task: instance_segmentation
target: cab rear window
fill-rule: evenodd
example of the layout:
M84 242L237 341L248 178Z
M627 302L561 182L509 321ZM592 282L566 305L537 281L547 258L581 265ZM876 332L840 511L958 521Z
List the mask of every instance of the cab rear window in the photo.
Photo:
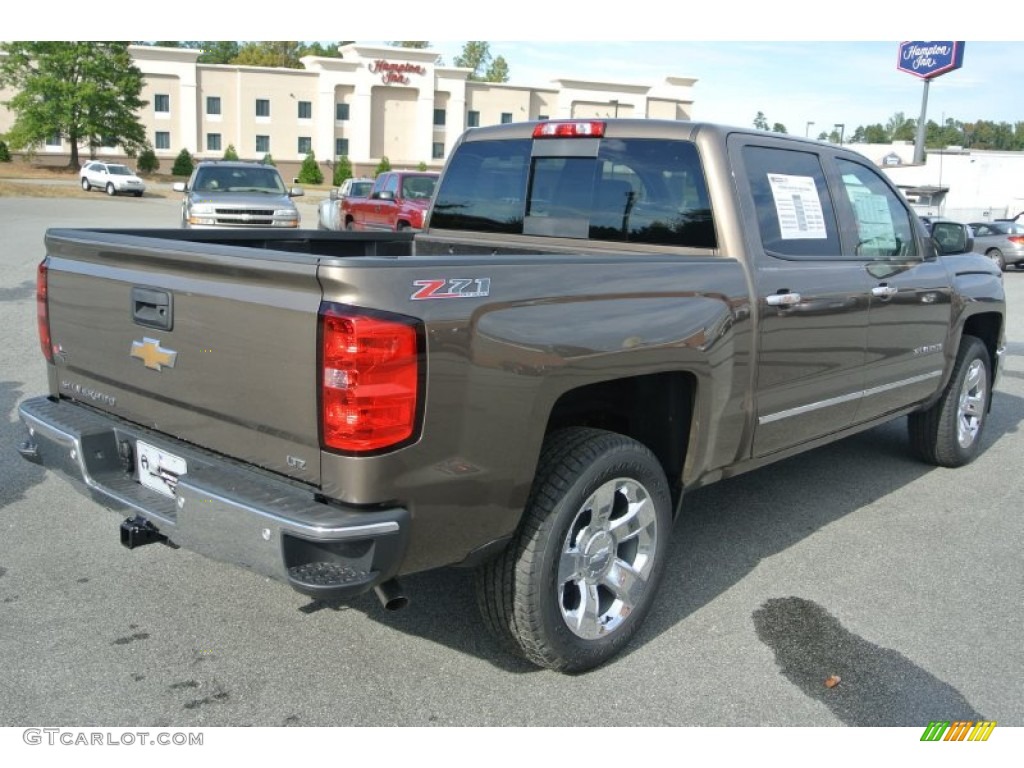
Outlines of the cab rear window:
M717 247L706 183L695 146L691 142L649 139L606 139L601 140L596 157L531 156L533 140L527 139L468 142L460 146L445 172L431 213L430 228L572 238L698 248Z

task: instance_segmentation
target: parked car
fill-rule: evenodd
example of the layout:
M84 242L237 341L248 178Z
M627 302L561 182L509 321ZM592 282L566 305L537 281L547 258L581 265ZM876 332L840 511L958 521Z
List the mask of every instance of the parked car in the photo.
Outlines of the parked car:
M198 164L187 183L178 182L173 185L173 190L185 193L181 210L181 227L186 228L236 227L279 227L294 228L299 226L300 214L291 198L304 195L303 190L297 187L287 188L275 166L243 161L203 161Z
M145 184L130 168L122 164L108 163L92 161L85 164L81 169L79 175L83 191L89 191L94 188L101 189L111 196L121 193L129 193L141 198L145 190Z
M343 201L341 217L346 229L361 231L402 231L407 229L418 230L422 228L439 176L436 172L391 171L383 173L377 177L368 198Z
M974 251L988 256L1003 270L1012 265L1019 269L1024 261L1024 225L1005 221L992 221L968 223L974 234Z
M340 213L343 201L350 198L363 198L368 197L375 181L368 178L351 178L345 180L340 187L331 190L328 199L322 201L318 207L318 228L335 231L344 229L341 223Z

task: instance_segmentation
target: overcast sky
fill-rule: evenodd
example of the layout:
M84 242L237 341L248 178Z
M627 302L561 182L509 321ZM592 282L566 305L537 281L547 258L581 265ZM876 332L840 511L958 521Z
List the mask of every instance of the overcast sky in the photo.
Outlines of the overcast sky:
M915 120L920 114L924 81L896 69L899 41L879 42L623 42L491 42L491 54L504 56L510 67L510 82L541 86L558 77L587 78L614 82L659 83L667 76L696 77L694 118L750 127L758 111L763 111L769 123L782 122L791 133L803 135L812 120L811 136L843 122L848 136L857 125L884 123L898 111ZM943 116L967 122L979 119L1011 122L1024 121L1024 43L992 43L966 42L963 68L935 78L929 87L928 118L941 123ZM448 65L461 52L462 42L431 41L432 47L442 52Z
M144 21L135 0L107 0L103 13L79 15L70 22L56 15L44 28L53 38L208 39L352 39L369 42L426 37L450 65L468 38L488 40L493 54L506 57L512 84L543 86L560 77L655 85L667 76L693 77L694 118L749 127L758 111L795 134L828 132L838 123L845 123L847 136L858 125L886 122L896 111L916 120L920 113L924 81L896 69L899 40L965 38L964 66L931 81L927 119L1024 121L1024 42L993 40L1020 33L1024 17L996 19L985 14L924 12L924 6L876 0L839 4L785 0L745 7L736 2L687 4L633 0L620 4L553 0L505 0L495 3L455 0L306 0L289 15L275 0L252 0L245 6L181 0L158 23ZM29 14L15 19L8 13L3 37L34 40L44 31ZM859 43L886 35L893 40Z

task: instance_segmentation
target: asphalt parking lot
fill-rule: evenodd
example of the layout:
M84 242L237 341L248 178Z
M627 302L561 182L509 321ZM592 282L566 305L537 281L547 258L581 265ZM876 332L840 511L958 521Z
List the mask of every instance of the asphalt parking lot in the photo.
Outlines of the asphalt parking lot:
M153 545L128 552L118 541L119 515L92 503L59 478L23 461L14 450L23 436L16 405L47 388L35 323L35 272L47 227L177 227L177 196L111 199L97 193L94 199L0 198L4 237L0 250L0 654L0 726L61 725L225 726L522 725L545 726L897 725L923 727L931 720L996 720L1001 725L1024 726L1024 615L1020 457L1024 451L1024 271L1004 275L1009 296L1008 357L979 460L961 471L931 468L909 458L903 420L691 494L674 534L667 574L653 613L627 652L599 670L573 678L537 669L504 655L478 618L470 573L450 569L405 579L411 606L389 614L369 595L343 608L317 605L287 587L182 550ZM304 226L316 227L315 197L301 202ZM823 684L831 674L842 679L833 689Z

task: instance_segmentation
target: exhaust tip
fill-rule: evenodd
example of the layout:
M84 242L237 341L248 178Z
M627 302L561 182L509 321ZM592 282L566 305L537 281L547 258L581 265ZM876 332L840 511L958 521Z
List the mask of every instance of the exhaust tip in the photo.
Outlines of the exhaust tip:
M390 611L395 611L400 610L408 606L409 602L408 598L404 593L397 579L391 579L382 583L374 588L375 593L385 610Z

